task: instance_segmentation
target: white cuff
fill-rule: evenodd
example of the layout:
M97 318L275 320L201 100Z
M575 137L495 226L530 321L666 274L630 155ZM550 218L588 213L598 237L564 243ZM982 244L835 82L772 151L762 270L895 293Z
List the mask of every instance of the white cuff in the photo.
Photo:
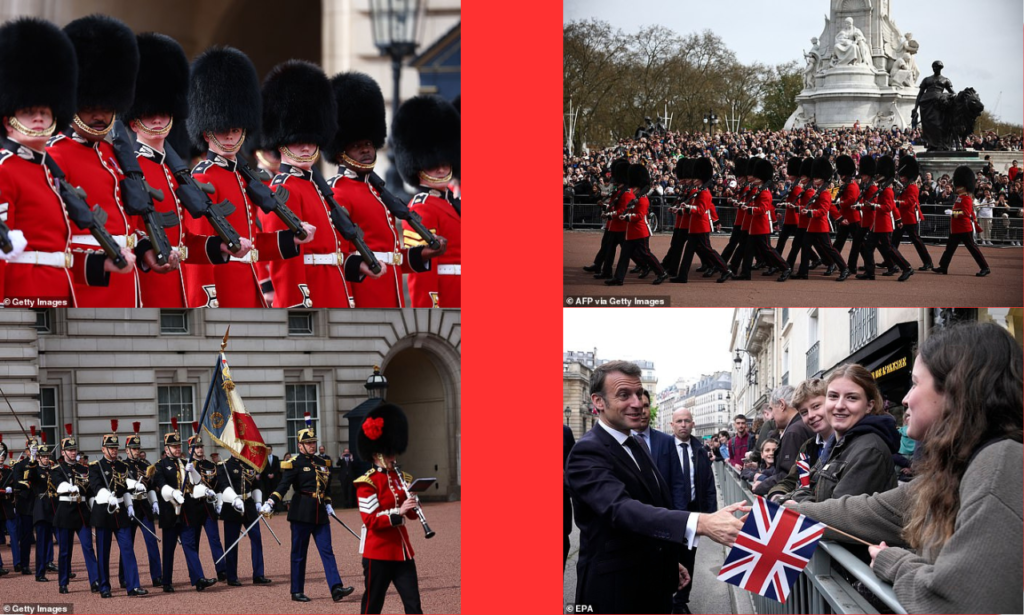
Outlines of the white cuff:
M692 550L697 547L699 538L696 533L699 515L702 513L691 513L688 517L685 533L688 548Z

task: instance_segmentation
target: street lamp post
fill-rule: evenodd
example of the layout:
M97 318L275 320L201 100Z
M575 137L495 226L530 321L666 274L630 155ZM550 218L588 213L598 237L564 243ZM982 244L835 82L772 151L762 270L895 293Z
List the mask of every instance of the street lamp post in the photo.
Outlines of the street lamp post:
M719 120L713 111L709 109L709 112L704 115L704 123L708 125L709 131L709 136L713 137L713 131L714 127L719 121Z
M566 406L564 412L566 419L566 425L568 425L570 416L571 416L571 410L570 406Z
M418 18L419 20L421 0L370 0L370 8L375 46L380 50L381 54L390 56L392 61L393 85L392 122L397 113L400 101L400 79L403 58L412 55L418 45L416 40ZM404 193L402 180L397 168L392 138L389 130L388 149L389 168L386 179L389 190L401 198Z

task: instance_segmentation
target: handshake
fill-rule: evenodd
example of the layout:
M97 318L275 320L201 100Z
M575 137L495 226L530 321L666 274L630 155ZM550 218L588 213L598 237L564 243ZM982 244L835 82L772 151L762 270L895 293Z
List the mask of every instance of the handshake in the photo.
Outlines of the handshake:
M713 513L707 514L703 513L699 514L695 533L699 536L707 536L712 540L725 546L730 547L734 544L746 518L746 514L742 517L736 518L733 513L737 512L748 513L752 507L745 501L732 504Z

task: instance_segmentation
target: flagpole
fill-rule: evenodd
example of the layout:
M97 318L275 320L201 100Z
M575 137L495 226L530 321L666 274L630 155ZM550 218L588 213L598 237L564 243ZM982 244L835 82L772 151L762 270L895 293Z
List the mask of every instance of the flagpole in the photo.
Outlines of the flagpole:
M204 403L204 407L201 415L200 424L201 429L205 428L205 418L206 418L213 389L216 378L216 372L211 379L211 382L206 399ZM221 353L223 353L226 347L230 331L230 325L229 323L221 344ZM189 462L192 461L194 452L195 444L190 446L189 457ZM216 369L220 369L220 356L218 356Z
M828 529L842 535L847 537L855 541L863 544L870 547L875 545L862 539L858 538L847 533L837 529L831 526L823 524Z

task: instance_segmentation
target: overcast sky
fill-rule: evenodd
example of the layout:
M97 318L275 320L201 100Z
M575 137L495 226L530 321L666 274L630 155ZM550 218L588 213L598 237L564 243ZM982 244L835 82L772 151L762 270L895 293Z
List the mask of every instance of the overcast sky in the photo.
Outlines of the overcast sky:
M1024 79L1021 67L1023 33L1014 24L1024 20L1024 8L1014 0L892 0L891 17L902 33L912 32L921 47L917 62L923 77L929 74L933 60L942 60L945 66L943 74L950 78L957 92L968 87L974 87L987 109L1004 121L1024 124ZM830 5L829 0L791 0L767 2L760 0L629 0L564 0L564 21L594 18L608 22L627 33L636 33L642 26L662 25L680 34L696 33L709 29L718 35L744 64L759 62L774 65L794 60L804 66L803 51L810 47L810 39L821 34Z
M729 346L733 308L704 309L690 308L668 309L633 308L563 309L563 351L588 351L596 347L600 359L653 360L658 378L658 391L674 383L677 377L689 378L732 368Z

